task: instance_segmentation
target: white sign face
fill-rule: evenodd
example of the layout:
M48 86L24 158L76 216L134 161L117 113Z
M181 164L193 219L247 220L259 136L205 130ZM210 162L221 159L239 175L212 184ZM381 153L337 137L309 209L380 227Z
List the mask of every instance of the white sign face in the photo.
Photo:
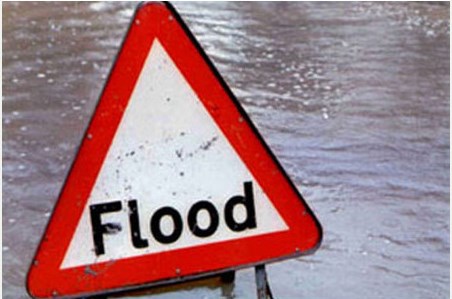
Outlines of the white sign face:
M62 263L60 269L68 268L174 250L287 230L288 226L210 115L158 40L155 39L113 140Z

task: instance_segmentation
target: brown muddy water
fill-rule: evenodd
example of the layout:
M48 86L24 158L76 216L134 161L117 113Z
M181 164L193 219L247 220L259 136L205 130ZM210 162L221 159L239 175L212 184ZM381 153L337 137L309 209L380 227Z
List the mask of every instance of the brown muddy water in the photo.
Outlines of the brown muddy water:
M176 3L177 8L231 87L323 225L325 241L314 255L268 265L269 278L275 298L449 298L449 85L449 4L401 3ZM3 2L3 117L3 298L26 298L25 275L51 211L127 27L136 3L7 3ZM250 269L239 271L234 285L206 282L154 294L152 298L255 298L254 272ZM150 294L135 294L146 298Z

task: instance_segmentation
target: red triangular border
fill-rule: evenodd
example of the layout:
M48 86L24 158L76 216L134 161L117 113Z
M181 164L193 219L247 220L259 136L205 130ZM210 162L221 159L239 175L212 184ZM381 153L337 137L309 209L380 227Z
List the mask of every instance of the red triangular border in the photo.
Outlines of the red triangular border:
M84 137L78 153L67 178L52 216L28 274L27 289L32 297L77 296L135 288L139 286L161 284L254 265L309 253L319 246L322 234L320 225L243 110L223 80L172 6L166 3L145 3L138 8ZM205 107L265 192L289 227L288 231L274 233L160 253L91 265L89 271L82 267L59 270L60 266L114 136L153 41L157 37Z

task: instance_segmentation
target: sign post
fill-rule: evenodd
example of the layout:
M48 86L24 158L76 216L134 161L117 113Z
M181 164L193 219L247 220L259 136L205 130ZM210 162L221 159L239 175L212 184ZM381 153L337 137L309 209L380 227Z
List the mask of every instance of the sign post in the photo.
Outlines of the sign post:
M257 298L260 299L273 299L273 295L272 295L267 277L267 274L265 268L265 264L261 264L263 265L259 265L255 266L256 288L257 286Z
M142 3L137 9L74 161L28 274L27 285L30 295L37 298L89 296L185 281L312 253L321 243L321 226L227 85L170 3Z

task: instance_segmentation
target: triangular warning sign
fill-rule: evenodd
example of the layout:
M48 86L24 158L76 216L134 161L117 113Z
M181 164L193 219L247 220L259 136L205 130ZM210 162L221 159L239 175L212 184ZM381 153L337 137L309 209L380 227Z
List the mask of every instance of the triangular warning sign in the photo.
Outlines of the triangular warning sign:
M318 247L321 237L321 227L228 88L173 8L169 4L151 3L141 5L137 11L62 191L28 276L28 290L33 297L80 296L183 280L309 253Z

